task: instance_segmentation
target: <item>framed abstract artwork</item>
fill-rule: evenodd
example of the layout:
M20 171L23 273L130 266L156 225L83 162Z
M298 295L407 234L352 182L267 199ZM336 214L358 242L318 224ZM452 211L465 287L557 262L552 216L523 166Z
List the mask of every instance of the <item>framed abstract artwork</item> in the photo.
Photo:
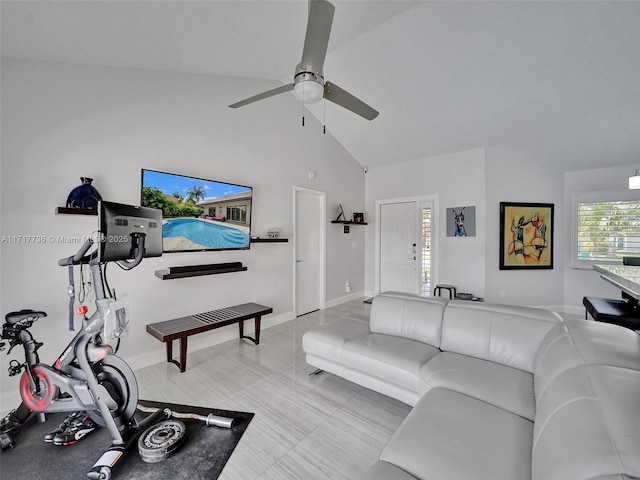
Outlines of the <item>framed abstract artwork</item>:
M554 204L539 203L500 202L500 270L519 269L553 269Z

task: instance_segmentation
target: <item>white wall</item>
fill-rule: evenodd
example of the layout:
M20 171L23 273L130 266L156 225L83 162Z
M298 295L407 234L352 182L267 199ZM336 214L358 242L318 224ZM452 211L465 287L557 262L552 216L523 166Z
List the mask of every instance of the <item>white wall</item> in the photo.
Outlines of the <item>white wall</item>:
M568 220L565 216L563 189L563 173L540 167L533 161L529 161L508 153L492 149L486 149L486 198L487 220L486 281L487 288L486 301L509 304L550 307L561 311L563 307L565 239L569 232ZM499 270L499 205L501 201L513 202L554 203L554 268L547 270ZM500 296L503 290L506 297Z
M485 297L485 301L497 303L546 306L562 310L563 304L565 252L564 247L569 228L565 220L564 197L564 178L562 173L547 169L539 169L536 165L507 153L488 148L466 151L383 167L371 168L366 177L366 206L371 220L376 200L434 194L439 196L439 267L438 282L456 285L458 290ZM499 270L499 205L501 201L555 203L554 269L537 271ZM476 205L477 236L463 238L446 236L446 207ZM371 294L375 293L375 225L370 225L367 230L366 269L366 291Z
M367 217L371 223L367 226L366 267L366 292L372 296L377 290L375 283L375 229L379 227L374 223L375 201L381 200L432 195L438 195L439 207L438 243L439 247L439 269L436 282L456 285L459 292L469 292L479 296L485 296L485 265L484 256L486 240L485 183L485 172L484 149L470 150L387 166L371 168L366 176L366 201ZM446 207L476 206L476 223L477 229L475 237L446 237Z
M582 192L628 190L628 178L636 171L630 166L624 166L567 172L564 179L565 201L565 214L568 222L571 222L571 200L572 194ZM564 302L569 308L573 308L577 312L583 312L582 300L584 296L595 296L609 298L621 298L621 291L601 279L598 273L591 269L576 269L571 267L571 238L569 234L566 239L566 249L567 253L564 264L565 274L565 283Z
M32 235L48 237L88 235L97 228L96 217L54 214L56 206L64 206L68 192L79 183L79 176L93 177L95 185L106 200L139 204L141 167L254 186L252 226L254 235L265 236L269 227L280 227L283 237L293 237L293 185L327 192L327 223L333 217L338 202L362 212L364 205L364 175L361 167L330 134L323 135L321 125L309 114L304 129L300 124L300 105L288 94L236 110L227 108L227 104L275 86L270 82L243 79L116 68L93 67L2 59L1 236ZM109 282L121 294L128 293L132 320L131 334L122 343L120 355L136 366L163 360L164 345L145 333L145 324L250 301L271 305L275 314L264 319L290 319L293 311L293 242L273 244L254 244L249 251L168 254L156 259L148 259L133 271L125 272L112 265L109 269ZM73 254L79 246L50 241L41 244L3 242L0 246L1 313L26 308L43 309L50 315L32 328L35 337L46 344L40 351L42 360L52 360L71 337L67 329L67 270L57 266L57 259ZM364 231L355 229L348 235L327 225L327 301L336 303L345 296L344 285L348 278L352 293L364 291ZM155 270L177 265L226 262L243 261L249 270L245 272L163 281L154 276ZM1 355L0 368L3 393L17 384L6 379L7 355ZM194 338L190 349L214 340L221 332ZM315 181L308 178L309 170L318 172ZM228 333L236 336L237 328L228 327Z

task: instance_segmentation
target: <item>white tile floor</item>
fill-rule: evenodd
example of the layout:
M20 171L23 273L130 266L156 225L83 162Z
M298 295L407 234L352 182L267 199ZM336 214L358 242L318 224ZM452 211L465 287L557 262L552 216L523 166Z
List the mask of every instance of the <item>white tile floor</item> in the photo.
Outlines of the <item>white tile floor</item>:
M141 399L253 412L255 416L222 473L221 480L308 480L357 479L376 461L382 449L411 409L407 405L359 386L328 373L308 376L315 369L306 364L301 342L302 334L310 328L347 317L368 321L370 306L359 300L304 316L261 332L261 343L257 346L243 340L234 340L196 352L189 352L186 372L181 374L173 364L161 363L136 371Z

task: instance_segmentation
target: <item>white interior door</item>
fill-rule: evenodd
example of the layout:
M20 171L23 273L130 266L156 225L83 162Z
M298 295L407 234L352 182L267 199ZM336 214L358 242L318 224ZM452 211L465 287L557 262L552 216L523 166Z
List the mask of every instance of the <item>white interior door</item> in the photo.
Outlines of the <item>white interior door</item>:
M426 196L376 201L376 223L380 226L376 231L376 280L376 286L379 292L391 290L426 295L431 295L432 288L437 282L438 271L437 264L437 254L438 196Z
M389 290L419 294L419 271L417 223L418 216L417 209L417 202L411 200L410 202L388 203L380 205L380 292Z
M294 187L294 236L295 242L294 293L295 302L294 309L297 317L324 307L325 292L325 266L326 256L325 252L326 218L326 194L322 192Z

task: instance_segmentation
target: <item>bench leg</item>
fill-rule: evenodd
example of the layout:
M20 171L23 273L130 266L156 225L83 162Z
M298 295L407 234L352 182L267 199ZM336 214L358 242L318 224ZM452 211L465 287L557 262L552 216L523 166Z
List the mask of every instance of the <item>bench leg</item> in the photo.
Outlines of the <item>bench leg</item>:
M262 316L256 316L255 321L255 331L256 345L259 344L260 340L261 317Z
M180 371L183 372L186 370L187 356L187 336L180 338Z
M173 359L173 340L166 343L167 362L175 364L180 369L181 374L186 370L187 354L187 336L186 336L179 339L180 343L179 361Z
M261 315L255 316L255 338L250 337L244 335L244 321L240 321L238 324L239 328L239 337L242 339L246 339L251 340L254 344L258 345L260 340Z
M167 341L166 344L166 350L167 362L172 362L173 356L173 341Z

